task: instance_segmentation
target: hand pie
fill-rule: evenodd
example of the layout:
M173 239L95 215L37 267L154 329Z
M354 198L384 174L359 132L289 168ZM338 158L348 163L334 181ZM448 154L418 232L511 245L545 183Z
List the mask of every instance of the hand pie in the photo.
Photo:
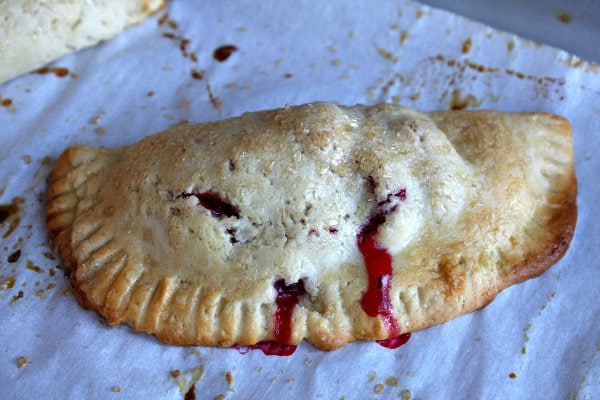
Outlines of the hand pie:
M94 45L115 35L128 26L141 21L164 6L163 0L32 0L1 0L0 7L2 40L0 40L0 83L43 66L48 63L80 49Z
M481 308L508 286L539 275L564 255L575 228L577 187L573 164L571 128L565 118L543 113L506 113L490 111L445 111L424 113L393 105L343 107L330 103L317 103L252 113L217 122L177 126L128 146L113 149L73 146L60 155L48 190L47 223L51 238L61 255L79 303L102 314L111 324L125 323L169 343L215 346L248 346L265 342L293 345L305 339L320 349L336 349L353 340L390 340Z

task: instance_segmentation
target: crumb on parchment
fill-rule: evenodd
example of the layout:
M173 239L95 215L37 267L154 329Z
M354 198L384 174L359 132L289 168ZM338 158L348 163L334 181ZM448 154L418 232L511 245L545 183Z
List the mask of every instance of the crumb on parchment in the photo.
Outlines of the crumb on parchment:
M27 357L23 356L19 356L17 359L17 367L20 369L24 367L29 364L30 364L30 362Z

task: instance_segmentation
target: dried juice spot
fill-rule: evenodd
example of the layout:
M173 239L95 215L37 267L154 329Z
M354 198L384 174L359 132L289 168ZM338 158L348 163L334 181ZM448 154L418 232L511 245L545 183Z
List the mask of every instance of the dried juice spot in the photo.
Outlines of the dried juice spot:
M64 77L68 75L69 75L69 71L67 68L61 67L44 67L37 70L38 75L39 74L44 74L53 73L58 77Z
M196 399L195 392L195 384L192 384L189 389L185 394L184 396L184 400L194 400Z
M234 45L224 45L215 49L213 53L213 58L219 62L223 62L227 60L234 52L238 50L238 48Z
M200 80L204 79L204 72L196 69L191 69L191 74L192 78L197 79L195 80Z
M21 250L19 249L12 253L8 256L7 261L9 263L15 263L20 258L21 254Z
M470 37L463 42L462 49L462 53L465 54L469 53L471 49L472 44L472 40Z
M5 290L12 289L14 286L15 282L15 278L13 277L9 277L0 283L0 290Z
M564 11L557 11L556 13L556 17L558 21L565 24L569 24L573 22L573 17L568 12Z
M19 209L20 209L19 204L23 202L23 198L14 198L10 204L0 204L0 224L4 223L7 220L12 216L18 213Z
M468 107L478 107L481 103L481 101L478 101L476 97L471 94L468 94L461 98L461 94L460 90L456 89L457 90L453 90L450 101L450 110L462 110Z

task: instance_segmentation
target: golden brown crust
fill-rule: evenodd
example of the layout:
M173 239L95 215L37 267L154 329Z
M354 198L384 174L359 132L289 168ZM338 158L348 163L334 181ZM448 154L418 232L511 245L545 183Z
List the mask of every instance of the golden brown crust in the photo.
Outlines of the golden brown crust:
M522 190L528 192L529 203L512 202L511 206L520 216L528 206L536 212L531 213L529 221L517 217L522 234L509 237L509 249L502 249L494 283L486 290L479 291L477 300L469 307L464 307L460 314L478 309L490 303L500 291L513 284L538 276L560 259L567 250L573 235L577 218L577 182L573 165L572 132L569 122L562 117L546 113L521 113L513 114L490 111L446 111L430 113L432 118L447 135L460 154L473 164L477 164L492 185L496 186L497 203L503 208L513 194L511 190ZM442 315L441 322L451 316L451 311ZM431 321L424 321L422 328L429 326ZM489 218L496 217L483 214L478 218Z
M112 324L125 323L169 343L218 346L249 345L266 340L281 340L277 281L291 290L293 283L304 285L290 316L288 344L305 339L322 349L334 349L356 339L373 340L422 329L483 307L507 286L538 275L562 257L573 235L577 214L571 131L566 119L548 114L513 114L490 111L472 111L421 113L394 105L343 107L328 103L319 103L255 113L220 122L175 127L129 146L113 149L71 147L59 158L49 186L47 216L49 233L64 261L79 303L102 314ZM389 313L367 314L370 276L362 243L370 225L375 227L377 245L390 255Z

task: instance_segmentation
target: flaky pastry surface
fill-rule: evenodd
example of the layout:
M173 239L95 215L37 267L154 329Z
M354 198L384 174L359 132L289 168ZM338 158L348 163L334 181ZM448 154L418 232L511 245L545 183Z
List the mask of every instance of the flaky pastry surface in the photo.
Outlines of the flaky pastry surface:
M302 283L305 291L292 311L290 344L305 339L321 349L336 349L353 340L387 339L392 332L382 315L368 316L363 305L369 283L368 259L358 245L367 226L374 228L377 247L390 255L389 312L403 333L413 332L478 309L490 302L501 289L544 272L564 254L572 237L577 215L571 129L565 118L543 113L504 113L492 111L445 111L424 113L393 105L343 107L326 102L252 113L213 123L177 126L125 147L108 149L74 146L60 156L48 190L47 223L52 241L61 254L79 303L102 314L111 324L125 323L169 343L217 346L246 345L276 339L277 282Z

